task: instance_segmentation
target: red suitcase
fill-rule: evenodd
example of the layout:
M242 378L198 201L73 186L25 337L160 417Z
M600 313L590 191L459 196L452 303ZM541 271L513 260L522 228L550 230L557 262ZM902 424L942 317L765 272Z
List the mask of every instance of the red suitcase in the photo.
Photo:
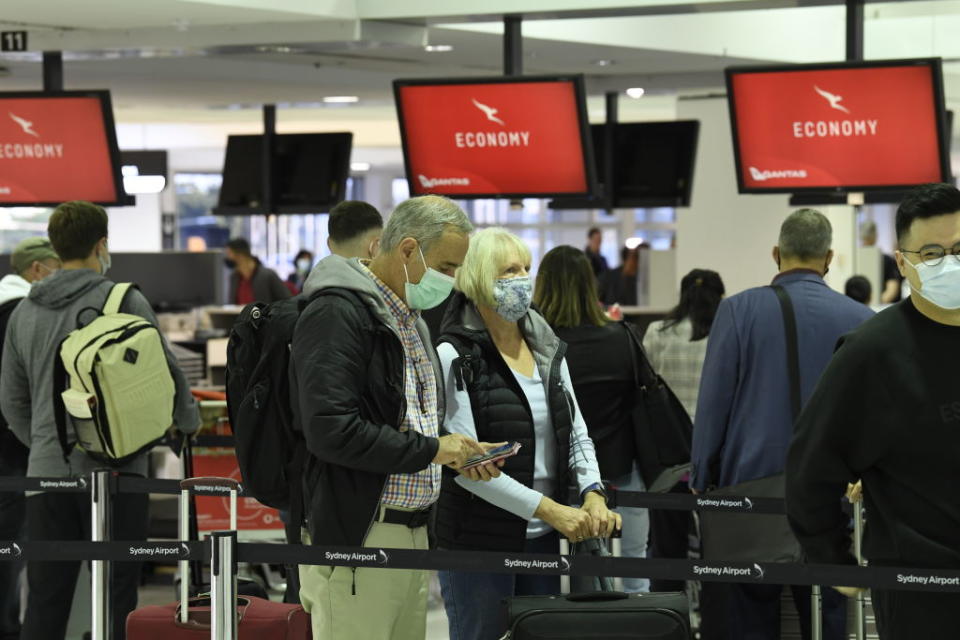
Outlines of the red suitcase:
M131 613L127 621L126 636L128 640L210 640L210 601L206 598L191 599L189 606L189 620L186 624L179 622L179 604L143 607ZM309 615L298 605L278 603L251 597L238 597L238 640L309 640L312 636Z
M162 606L147 606L134 611L127 617L126 632L127 640L206 640L210 638L211 607L209 598L195 598L187 600L187 621L181 621L180 602ZM248 596L238 596L238 640L311 640L312 636L309 616L300 605L277 603L265 599ZM236 484L232 480L216 478L193 479L184 481L185 485L206 484ZM184 586L189 582L189 576L181 576ZM181 515L184 511L183 494L181 494ZM190 573L189 563L184 563L185 572Z

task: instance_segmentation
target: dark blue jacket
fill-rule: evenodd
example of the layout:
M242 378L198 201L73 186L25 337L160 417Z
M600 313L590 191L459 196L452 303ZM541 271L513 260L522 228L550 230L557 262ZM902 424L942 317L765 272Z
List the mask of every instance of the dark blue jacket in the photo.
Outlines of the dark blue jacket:
M726 486L783 472L793 432L786 358L786 341L781 309L775 293L770 287L757 287L731 297L721 302L711 331L702 375L693 438L691 487L701 491L710 485ZM797 322L802 402L806 402L831 358L839 338L873 315L869 308L830 289L818 274L807 270L798 270L780 274L773 282L785 288L794 306Z

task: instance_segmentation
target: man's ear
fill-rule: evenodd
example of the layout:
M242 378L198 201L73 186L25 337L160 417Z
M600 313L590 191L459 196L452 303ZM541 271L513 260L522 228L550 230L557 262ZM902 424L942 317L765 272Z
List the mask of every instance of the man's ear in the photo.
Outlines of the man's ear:
M835 254L832 249L828 251L825 262L825 272L827 271L832 263L833 258L834 260Z
M772 250L772 257L774 261L778 268L780 267L780 253L779 246L774 246Z
M409 263L411 260L414 254L418 254L418 243L413 237L407 237L402 240L398 246L398 250L405 263Z

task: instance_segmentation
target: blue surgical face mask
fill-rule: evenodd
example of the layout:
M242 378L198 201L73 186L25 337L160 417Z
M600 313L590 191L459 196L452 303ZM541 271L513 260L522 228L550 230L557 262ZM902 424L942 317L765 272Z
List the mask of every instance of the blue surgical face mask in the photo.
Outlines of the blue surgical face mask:
M533 286L530 276L522 276L518 277L497 279L494 284L493 295L496 304L495 311L508 322L517 322L526 315L532 301Z
M905 258L904 263L909 265L916 271L922 286L916 293L938 307L947 310L955 310L960 309L960 261L951 256L945 256L939 265L929 266L922 262L915 265Z
M419 283L410 283L406 264L403 265L407 281L405 285L405 295L407 304L411 309L422 310L434 308L442 303L450 294L454 285L454 278L441 273L426 264L422 251L418 245L418 250L426 271Z

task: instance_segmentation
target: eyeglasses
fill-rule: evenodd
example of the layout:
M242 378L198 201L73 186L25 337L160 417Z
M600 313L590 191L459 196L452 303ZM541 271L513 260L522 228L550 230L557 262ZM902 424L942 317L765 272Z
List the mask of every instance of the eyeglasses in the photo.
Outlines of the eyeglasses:
M956 243L952 248L948 249L936 244L926 245L922 247L917 251L900 250L904 253L918 254L922 262L928 266L934 267L940 265L947 254L951 254L960 263L960 243Z

